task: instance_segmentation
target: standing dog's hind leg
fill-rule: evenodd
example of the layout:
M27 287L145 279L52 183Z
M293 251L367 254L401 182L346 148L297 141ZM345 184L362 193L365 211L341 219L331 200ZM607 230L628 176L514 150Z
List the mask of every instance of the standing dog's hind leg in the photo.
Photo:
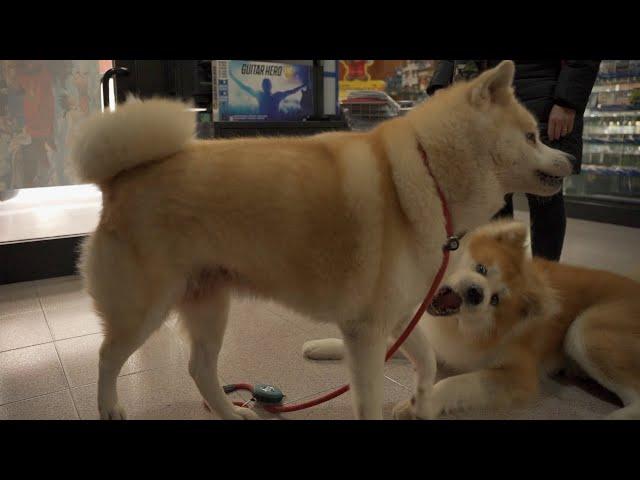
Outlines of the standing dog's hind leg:
M219 381L218 372L218 357L222 344L224 332L226 327L229 305L229 291L222 287L209 292L206 297L185 301L179 307L181 323L188 333L191 343L191 351L189 363L189 371L204 399L212 410L226 420L243 419L253 419L258 417L251 409L234 406L225 393Z

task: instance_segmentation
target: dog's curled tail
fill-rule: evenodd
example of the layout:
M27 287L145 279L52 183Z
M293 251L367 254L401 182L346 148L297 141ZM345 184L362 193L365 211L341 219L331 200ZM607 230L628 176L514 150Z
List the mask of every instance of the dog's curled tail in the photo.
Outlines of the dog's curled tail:
M115 176L120 172L149 162L167 157L182 150L193 138L196 126L195 115L186 104L175 100L161 99L141 100L132 98L112 112L100 113L87 120L81 127L71 149L70 161L73 172L80 182L100 184Z

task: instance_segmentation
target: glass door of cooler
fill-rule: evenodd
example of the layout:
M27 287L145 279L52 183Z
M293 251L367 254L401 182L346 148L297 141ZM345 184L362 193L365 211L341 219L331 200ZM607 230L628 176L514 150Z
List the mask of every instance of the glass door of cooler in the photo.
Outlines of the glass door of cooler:
M603 60L584 116L583 147L583 166L581 175L573 176L565 183L565 192L567 196L617 204L640 205L640 60Z
M96 227L102 197L96 187L89 185L76 185L68 168L69 148L78 129L89 116L103 108L102 75L113 66L113 60L0 60L0 247L4 244L87 234ZM114 85L112 81L107 88L107 96L114 97Z

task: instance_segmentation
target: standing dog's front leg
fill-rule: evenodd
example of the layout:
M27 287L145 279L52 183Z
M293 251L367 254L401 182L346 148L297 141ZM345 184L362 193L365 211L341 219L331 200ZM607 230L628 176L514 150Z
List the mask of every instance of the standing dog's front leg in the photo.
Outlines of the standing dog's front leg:
M405 420L419 418L432 418L433 414L429 409L431 405L430 400L437 371L436 355L428 339L423 327L422 328L419 324L407 338L401 348L402 352L412 363L416 371L416 390L413 399L401 402L394 408L393 415L395 419L400 419ZM406 327L402 323L395 333L399 336Z
M358 330L343 330L343 334L351 380L351 390L357 419L375 420L382 419L384 379L384 366L386 342L386 337L383 332L373 328L358 326Z

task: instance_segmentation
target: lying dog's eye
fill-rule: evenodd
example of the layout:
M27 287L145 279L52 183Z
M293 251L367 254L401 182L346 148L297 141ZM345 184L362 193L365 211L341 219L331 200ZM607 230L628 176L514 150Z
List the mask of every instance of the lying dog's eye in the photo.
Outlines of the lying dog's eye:
M526 133L526 138L530 143L535 144L536 142L536 137L535 133L531 132L527 132L529 133Z
M493 306L497 306L499 303L499 298L498 294L494 294L491 296L490 303Z
M488 275L487 274L487 268L486 266L482 264L478 264L477 266L476 264L476 272L484 276Z

